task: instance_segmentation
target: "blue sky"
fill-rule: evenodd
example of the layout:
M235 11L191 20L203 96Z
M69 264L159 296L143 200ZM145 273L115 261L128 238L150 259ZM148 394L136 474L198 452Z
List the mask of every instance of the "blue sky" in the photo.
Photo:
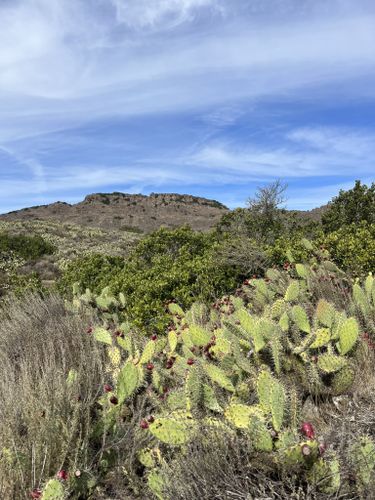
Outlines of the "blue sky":
M0 212L56 201L78 202L88 193L119 191L132 193L169 192L187 193L215 198L231 207L242 206L258 187L279 177L288 183L288 208L309 209L327 202L341 188L348 189L357 178L369 184L375 177L375 2L370 0L69 0L0 0Z

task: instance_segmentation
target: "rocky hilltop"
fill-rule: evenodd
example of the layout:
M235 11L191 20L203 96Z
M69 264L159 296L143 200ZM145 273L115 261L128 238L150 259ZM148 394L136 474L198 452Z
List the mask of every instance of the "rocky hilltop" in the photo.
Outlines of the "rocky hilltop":
M71 204L60 202L27 208L0 215L0 220L28 220L32 221L39 220L52 220L64 222L69 222L85 226L100 227L107 229L119 229L138 232L150 232L162 226L172 228L187 224L196 230L207 231L216 224L228 208L216 201L190 195L153 193L148 196L139 194L130 194L116 192L89 194L81 203Z

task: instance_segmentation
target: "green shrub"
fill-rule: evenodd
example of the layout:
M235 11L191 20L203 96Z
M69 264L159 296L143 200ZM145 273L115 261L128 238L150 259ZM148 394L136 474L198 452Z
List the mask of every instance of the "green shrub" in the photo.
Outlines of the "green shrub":
M343 269L355 275L362 275L375 270L375 223L370 224L364 221L358 225L354 223L350 225L341 227L337 230L325 236L320 238L320 243L326 246L336 264Z
M103 288L110 284L111 277L115 275L123 269L126 260L122 257L95 254L91 254L71 261L67 266L58 282L57 287L60 293L71 298L72 292L73 284L79 282L82 289L88 288L95 293L99 293Z
M24 259L29 260L35 259L44 255L54 254L56 248L50 243L38 235L29 236L23 235L11 235L5 232L0 234L0 252L13 252Z
M363 221L370 223L375 223L375 182L369 187L357 180L354 187L347 191L341 190L338 196L332 200L322 218L323 227L326 233L339 230L344 226L352 224L357 224Z
M231 266L224 263L220 265L216 257L220 248L220 244L215 234L205 234L196 232L186 227L173 230L162 228L142 240L130 256L123 269L118 273L112 273L112 277L109 283L114 293L124 292L126 302L126 312L136 325L143 328L151 327L157 330L163 330L168 323L168 316L165 311L165 302L173 298L184 307L189 307L196 299L205 302L214 300L219 295L235 288L242 279L240 270L235 266Z

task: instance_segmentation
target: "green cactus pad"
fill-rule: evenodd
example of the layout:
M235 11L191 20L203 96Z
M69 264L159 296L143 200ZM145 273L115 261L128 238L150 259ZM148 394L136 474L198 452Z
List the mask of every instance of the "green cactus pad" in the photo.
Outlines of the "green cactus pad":
M279 323L279 325L281 329L283 332L287 332L289 329L289 318L287 312L284 312L280 318Z
M298 263L296 265L296 271L299 277L304 278L306 279L309 275L309 271L307 266L306 266L302 264Z
M359 333L359 326L355 318L350 318L343 322L340 326L338 333L339 337L339 350L341 355L345 355L353 348L356 343L358 339Z
M241 323L242 328L246 331L253 342L255 351L258 352L265 347L265 341L262 335L260 326L258 322L254 320L246 310L242 309L242 310L238 311L237 316Z
M272 387L274 383L274 379L268 370L262 370L259 374L257 380L257 392L260 405L266 413L267 412L271 411L270 400Z
M249 434L255 449L266 452L271 452L273 448L273 443L272 438L265 424L262 419L257 416L251 415L249 423Z
M205 345L209 343L211 338L212 334L201 327L193 324L194 325L190 325L189 330L191 340L193 345L195 345L200 347Z
M357 441L352 444L349 451L349 456L354 468L359 486L368 486L371 482L375 480L375 443L369 436L361 436Z
M338 356L332 354L326 353L319 356L317 364L318 368L325 373L333 373L337 372L347 365L347 361L344 357Z
M353 296L354 302L364 315L368 315L369 313L369 305L366 294L359 284L357 282L353 287Z
M158 500L164 500L163 494L164 486L164 482L160 472L154 469L155 470L151 470L149 474L147 479L147 483L149 488Z
M292 309L291 313L293 320L299 329L300 330L306 333L310 333L311 329L310 330L310 325L308 317L304 309L299 305L295 305Z
M139 377L139 373L137 367L130 361L128 361L121 370L118 378L116 390L118 399L120 404L124 402L127 398L133 394L136 389L138 385Z
M112 336L110 332L104 328L100 327L99 327L94 330L94 336L95 340L108 345L112 345Z
M146 344L140 359L140 363L143 364L147 363L151 361L155 353L155 342L151 340L146 343Z
M339 489L341 484L340 465L336 455L334 455L328 458L319 458L313 465L307 476L309 481L314 485L316 485L321 492L327 494L335 494Z
M178 446L187 443L191 437L194 422L190 416L183 412L175 412L176 418L163 417L155 419L155 421L149 425L149 429L153 436L155 437L163 443Z
M168 345L169 343L170 352L173 353L177 347L178 339L177 333L173 330L168 332Z
M288 302L292 302L296 301L299 297L300 291L300 287L298 281L292 281L288 287L285 293L284 300Z
M271 388L270 403L271 412L272 418L272 424L275 431L280 432L284 419L285 405L285 392L283 387L281 383L275 380L274 381Z
M332 393L336 395L344 393L350 389L353 384L355 375L353 370L349 365L344 367L338 372L334 376L331 382Z
M229 378L224 371L215 365L209 364L204 364L204 368L207 374L211 379L211 380L217 384L221 387L231 392L235 392L235 388L232 382Z
M243 404L232 404L226 408L224 414L225 418L236 427L241 429L245 429L249 427L250 421L250 417L254 415L264 420L264 414L259 406L250 406Z
M139 460L141 464L150 469L155 467L157 463L156 462L154 450L150 448L146 448L141 450L138 454L138 460Z
M223 337L219 337L216 341L215 346L212 347L212 351L215 355L222 354L230 354L232 350L231 342Z
M212 411L221 413L223 411L222 408L218 402L214 391L213 388L206 384L204 384L203 387L203 403L206 408Z
M43 490L42 496L42 500L64 500L65 495L63 486L60 481L56 479L52 479L47 482L47 483Z
M326 327L331 328L335 317L336 312L334 307L324 299L320 299L317 305L316 312L316 317L320 323L321 324Z
M170 303L168 306L169 312L173 315L178 315L183 317L185 314L183 310L178 304L174 303Z
M329 329L327 328L321 328L315 331L315 341L309 347L313 349L325 346L330 342L331 338L331 334Z
M270 314L272 319L279 319L282 315L285 310L286 304L284 300L285 299L278 299L273 303L271 307Z

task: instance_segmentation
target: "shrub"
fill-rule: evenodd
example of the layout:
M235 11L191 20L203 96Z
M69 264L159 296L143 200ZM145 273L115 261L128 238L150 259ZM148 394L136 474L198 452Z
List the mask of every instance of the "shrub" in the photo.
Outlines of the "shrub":
M358 276L366 274L375 270L375 223L371 224L363 220L361 223L341 227L337 230L330 233L325 236L321 237L319 241L327 248L336 264L343 269L348 271L352 275Z
M13 252L25 260L35 259L44 255L53 254L55 251L55 247L50 243L38 235L33 236L17 235L10 235L5 232L0 235L0 252Z
M125 263L125 259L121 257L98 254L92 254L76 259L68 263L61 277L58 281L57 288L65 296L71 297L74 283L79 282L82 289L88 288L95 293L99 292L105 287L110 284L111 278L122 270Z
M165 311L165 302L173 298L184 307L189 307L196 299L205 302L211 301L221 294L234 289L242 279L241 270L224 262L220 265L217 258L217 254L220 248L220 244L215 234L205 234L195 232L188 227L171 230L163 228L150 235L140 242L120 272L112 272L111 279L107 283L115 294L121 292L125 295L126 304L125 309L128 316L136 325L142 328L152 328L161 331L165 328L168 322L168 317Z
M332 200L322 218L323 227L326 233L340 230L344 226L359 223L364 220L370 224L375 222L375 182L369 187L357 180L354 187L347 191L340 190L339 195Z

